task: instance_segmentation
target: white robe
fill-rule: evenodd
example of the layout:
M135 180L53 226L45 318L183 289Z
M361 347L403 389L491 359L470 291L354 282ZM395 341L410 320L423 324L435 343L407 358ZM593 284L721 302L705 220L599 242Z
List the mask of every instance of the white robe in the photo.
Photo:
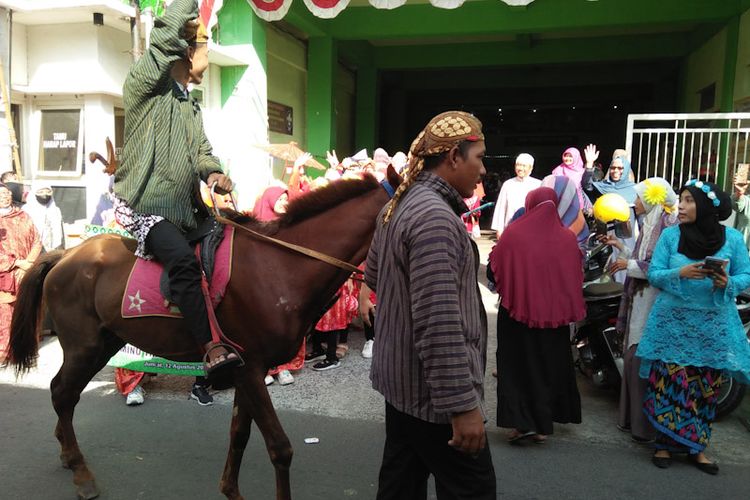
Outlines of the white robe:
M524 207L527 194L531 191L541 186L542 181L532 177L528 176L524 178L515 177L503 183L495 207L491 228L501 234L503 230L507 227L516 211L520 208Z

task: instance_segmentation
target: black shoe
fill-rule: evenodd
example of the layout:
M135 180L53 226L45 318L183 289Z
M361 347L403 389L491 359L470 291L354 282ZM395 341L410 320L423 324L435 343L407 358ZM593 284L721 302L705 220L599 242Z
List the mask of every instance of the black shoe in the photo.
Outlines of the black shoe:
M309 362L316 361L320 360L326 357L326 352L322 351L313 350L305 355L305 362Z
M713 475L717 475L719 471L719 465L713 462L699 462L695 455L689 455L688 460L700 470L708 474Z
M197 401L199 405L204 406L213 405L213 397L209 393L206 387L202 385L194 384L191 391L190 395L190 399L193 399Z
M331 361L326 359L326 360L319 362L312 366L312 369L316 371L324 371L340 367L340 363L338 359Z
M636 443L639 444L650 444L654 442L654 439L644 438L638 436L632 435L631 436L631 440Z
M652 457L652 463L657 467L662 469L666 469L670 467L672 462L672 457L659 457L654 454Z

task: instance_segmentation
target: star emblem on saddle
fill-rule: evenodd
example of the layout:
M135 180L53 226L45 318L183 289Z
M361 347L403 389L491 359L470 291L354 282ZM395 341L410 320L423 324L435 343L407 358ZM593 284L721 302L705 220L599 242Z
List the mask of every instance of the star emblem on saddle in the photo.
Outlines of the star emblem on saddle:
M135 295L128 295L130 302L129 309L136 309L140 314L142 311L141 306L147 301L140 298L140 290L138 290Z

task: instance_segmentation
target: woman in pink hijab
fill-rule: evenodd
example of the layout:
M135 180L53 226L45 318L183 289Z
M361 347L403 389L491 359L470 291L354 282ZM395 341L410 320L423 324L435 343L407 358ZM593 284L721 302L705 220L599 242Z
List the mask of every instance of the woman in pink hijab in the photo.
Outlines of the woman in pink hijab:
M288 201L288 192L285 188L277 186L271 186L266 189L256 203L252 214L260 221L271 221L280 217L286 212ZM276 379L282 385L287 385L294 382L294 378L290 371L297 371L302 369L304 365L304 357L306 349L304 340L299 351L295 357L287 363L270 369L265 378L265 385L272 385Z
M580 206L585 213L591 211L591 204L587 197L583 194L581 184L582 178L585 171L585 167L579 150L573 146L564 151L562 158L562 163L552 170L552 175L559 176L563 176L569 178L575 185Z

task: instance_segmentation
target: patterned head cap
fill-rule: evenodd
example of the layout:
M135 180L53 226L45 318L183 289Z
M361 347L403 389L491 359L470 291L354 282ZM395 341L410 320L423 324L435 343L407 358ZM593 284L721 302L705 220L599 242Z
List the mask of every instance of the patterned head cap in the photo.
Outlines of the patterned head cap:
M413 157L422 158L439 154L449 150L463 141L469 141L474 142L484 140L481 122L471 114L460 111L449 111L440 114L433 118L413 142L410 150Z

